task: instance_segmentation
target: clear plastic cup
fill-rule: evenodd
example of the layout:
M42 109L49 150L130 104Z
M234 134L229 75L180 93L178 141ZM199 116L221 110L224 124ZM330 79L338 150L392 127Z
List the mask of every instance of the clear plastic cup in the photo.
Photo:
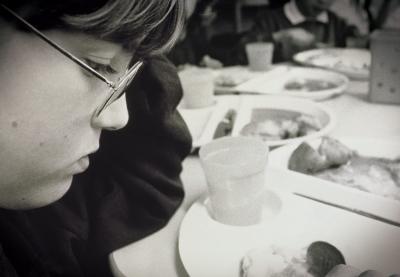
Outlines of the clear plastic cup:
M206 69L188 69L179 73L179 77L182 85L183 91L183 104L185 108L191 109L200 108L204 108L213 105L215 101L214 98L214 75L210 70Z
M212 217L216 220L222 223L232 225L251 225L259 223L261 219L263 206L262 197L265 185L265 173L268 157L268 146L259 139L247 137L225 137L213 141L201 147L199 153L201 162L207 181Z
M255 42L253 43L248 43L245 47L249 65L250 70L255 71L264 71L269 70L272 64L272 62L274 47L273 43L265 42Z

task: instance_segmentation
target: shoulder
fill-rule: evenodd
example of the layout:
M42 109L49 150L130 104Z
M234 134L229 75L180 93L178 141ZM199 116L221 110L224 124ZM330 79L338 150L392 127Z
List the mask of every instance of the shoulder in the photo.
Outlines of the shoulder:
M133 109L138 109L137 104L141 103L144 104L150 113L154 112L169 113L175 110L182 96L182 90L176 68L165 56L161 55L160 56L150 57L145 63L141 71L138 75L137 78L128 89L129 90L127 96L131 96L133 97L127 97L128 104L134 104ZM143 106L138 108L144 108Z

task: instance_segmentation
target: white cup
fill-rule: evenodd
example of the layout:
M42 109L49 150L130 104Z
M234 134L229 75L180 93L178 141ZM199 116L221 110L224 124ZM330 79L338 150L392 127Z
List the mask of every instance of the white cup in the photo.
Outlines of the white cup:
M208 69L200 69L197 68L193 69L188 69L180 72L179 75L183 90L183 106L189 109L202 108L210 106L214 104L214 76L212 72Z
M273 53L274 47L273 43L265 42L255 42L253 43L248 43L245 47L249 65L250 70L255 71L264 71L269 70L272 64Z
M207 180L212 217L219 222L230 225L236 225L243 226L256 224L260 222L262 216L263 202L263 193L265 185L265 172L268 156L268 146L260 140L255 138L245 137L224 137L213 141L201 147L199 154L202 166Z

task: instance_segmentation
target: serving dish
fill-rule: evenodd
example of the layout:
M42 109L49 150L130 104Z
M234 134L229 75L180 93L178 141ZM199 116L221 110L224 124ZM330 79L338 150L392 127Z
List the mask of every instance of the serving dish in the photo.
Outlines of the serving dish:
M352 48L323 48L319 49L314 49L301 52L294 55L294 61L303 65L320 67L342 73L353 79L362 80L366 80L369 78L371 62L371 54L368 50Z
M316 68L304 67L285 65L277 65L271 70L249 80L235 87L235 90L240 93L272 94L273 95L292 96L316 100L323 100L342 93L347 89L349 82L348 78L342 74L322 69Z

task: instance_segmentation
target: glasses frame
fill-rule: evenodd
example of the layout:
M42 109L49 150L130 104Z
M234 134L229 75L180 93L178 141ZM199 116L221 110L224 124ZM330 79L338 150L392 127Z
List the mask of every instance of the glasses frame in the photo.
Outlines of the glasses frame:
M0 3L0 7L6 11L35 34L62 54L96 77L100 80L105 83L110 90L110 94L105 100L99 107L96 112L96 118L110 105L116 100L124 93L126 88L134 78L142 65L143 65L143 61L139 61L135 63L132 67L128 69L126 73L115 82L109 80L104 76L71 53L55 42L49 38L36 28L12 10L3 4Z

